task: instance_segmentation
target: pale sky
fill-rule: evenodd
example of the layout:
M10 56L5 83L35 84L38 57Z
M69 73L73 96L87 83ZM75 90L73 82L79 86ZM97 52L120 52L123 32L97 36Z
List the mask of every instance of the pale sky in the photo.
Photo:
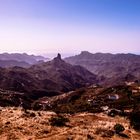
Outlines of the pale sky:
M140 54L140 7L140 0L0 0L0 53L5 52L24 52L36 54L58 53L78 53L84 50L89 51L94 53L98 52L123 53L135 53Z

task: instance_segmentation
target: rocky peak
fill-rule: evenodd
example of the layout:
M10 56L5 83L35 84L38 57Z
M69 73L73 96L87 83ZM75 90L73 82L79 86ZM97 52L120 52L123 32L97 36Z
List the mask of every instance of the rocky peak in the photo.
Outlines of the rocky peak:
M59 52L57 55L57 59L61 59L61 54Z
M60 66L65 63L62 59L61 56L61 55L62 54L58 53L57 57L54 58L52 62L55 66Z
M62 61L61 56L60 52L59 54L58 52L57 57L54 58L54 61L58 61L56 62Z
M81 51L82 56L83 54L87 54L85 55L90 54L88 51Z
M59 52L56 57L55 56L54 60L63 60L61 58L61 54Z

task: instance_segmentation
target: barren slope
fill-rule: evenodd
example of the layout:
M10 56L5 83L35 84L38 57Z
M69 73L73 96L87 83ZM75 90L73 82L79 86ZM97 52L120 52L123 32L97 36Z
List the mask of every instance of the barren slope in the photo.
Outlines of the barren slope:
M22 140L74 140L85 140L89 139L104 140L121 140L125 139L115 134L114 136L110 137L109 136L109 130L113 130L113 126L118 122L122 124L125 128L124 134L125 133L129 138L127 139L139 140L140 136L140 133L139 133L135 131L129 126L129 122L125 118L121 118L117 116L113 118L109 117L102 113L101 114L81 113L73 115L65 115L69 118L70 122L66 124L68 125L67 126L61 127L55 127L50 125L49 119L56 114L52 112L46 112L42 111L38 112L28 111L28 113L23 112L20 108L1 108L0 113L0 140L17 140L15 139Z

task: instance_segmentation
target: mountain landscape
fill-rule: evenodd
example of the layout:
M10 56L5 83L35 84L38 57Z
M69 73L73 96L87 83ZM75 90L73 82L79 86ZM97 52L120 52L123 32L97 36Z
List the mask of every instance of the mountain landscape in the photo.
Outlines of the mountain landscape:
M140 106L140 86L139 79L140 58L138 55L128 54L101 54L103 53L92 54L88 52L82 52L80 55L74 56L68 58L62 59L60 53L52 60L46 62L42 61L35 63L29 64L28 67L18 66L13 66L8 63L6 67L0 67L0 116L1 120L0 139L43 139L48 139L52 140L57 138L59 140L64 139L70 139L74 140L83 139L87 140L97 139L101 140L103 139L108 140L139 139L140 121L139 122L140 112L139 108ZM16 61L21 63L26 61L8 60L2 60L1 61ZM8 117L4 117L5 114Z
M16 91L30 93L30 94L34 93L34 92L40 96L42 95L40 94L46 95L50 93L48 92L54 92L54 94L56 94L60 92L65 92L75 90L75 89L88 86L92 84L96 84L97 80L96 75L93 74L84 68L80 66L73 66L69 64L62 60L60 55L59 55L51 61L47 62L40 63L32 66L28 68L14 67L9 68L5 69L3 68L0 69L0 88Z
M0 60L0 67L3 68L7 68L16 66L21 67L22 67L26 68L32 66L30 64L24 61L8 60Z
M129 54L118 54L100 53L92 54L92 53L85 51L83 51L78 55L66 58L65 57L65 61L73 65L79 65L84 67L94 74L98 75L101 84L108 86L122 84L126 81L136 81L134 80L140 81L140 57L139 55Z
M47 0L0 0L0 140L140 140L140 38L140 0Z
M0 67L3 67L4 68L17 66L21 67L25 67L25 68L30 66L34 64L41 63L43 61L48 61L49 59L42 56L29 55L25 53L21 54L22 53L10 53L12 54L8 53L3 53L1 54L0 55Z
M82 88L74 91L51 97L45 96L40 98L36 100L31 99L27 94L5 90L0 89L0 116L1 124L0 139L6 139L10 140L19 139L51 139L49 140L56 139L60 140L65 139L76 139L74 140L83 139L112 140L135 139L139 139L140 135L139 131L140 127L139 119L140 115L139 105L140 95L139 89L140 85L134 84L130 86L120 86L107 88L91 86L87 88ZM130 94L133 90L137 89L137 93ZM116 98L112 95L117 95ZM113 98L109 98L112 96Z

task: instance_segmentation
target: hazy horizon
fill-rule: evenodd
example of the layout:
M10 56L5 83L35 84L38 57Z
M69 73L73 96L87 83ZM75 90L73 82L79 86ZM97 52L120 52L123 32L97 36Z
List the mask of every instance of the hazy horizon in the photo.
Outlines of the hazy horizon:
M103 0L98 1L96 0L60 0L62 1L54 0L0 0L0 16L1 20L0 25L0 53L6 52L13 53L17 53L40 54L40 55L47 54L57 54L58 52L64 54L77 54L84 50L93 53L101 52L104 53L127 53L140 54L140 11L139 4L140 6L140 1L136 0L123 0L119 1Z

